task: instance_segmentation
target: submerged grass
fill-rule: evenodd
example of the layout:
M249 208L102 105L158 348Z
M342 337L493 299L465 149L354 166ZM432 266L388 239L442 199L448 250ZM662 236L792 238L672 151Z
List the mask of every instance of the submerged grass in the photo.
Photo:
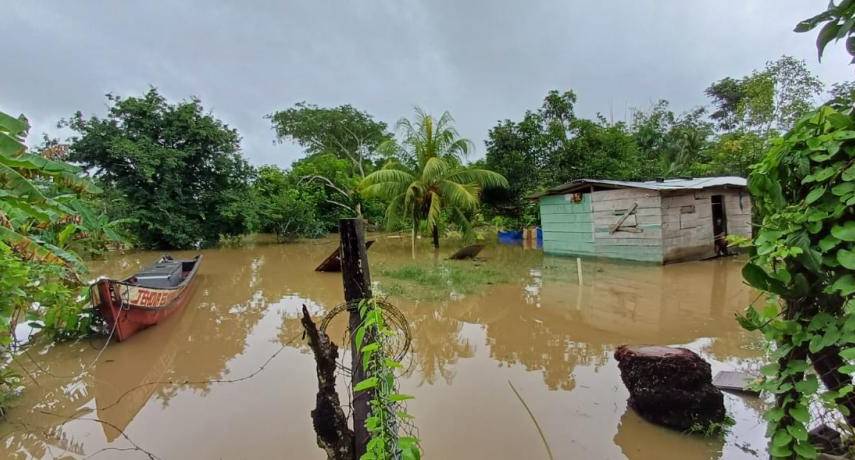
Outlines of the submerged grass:
M394 267L381 267L379 273L381 280L380 287L388 295L419 299L440 299L475 293L489 285L506 282L510 279L508 274L481 264L469 262L458 262L449 261L431 265L410 264Z

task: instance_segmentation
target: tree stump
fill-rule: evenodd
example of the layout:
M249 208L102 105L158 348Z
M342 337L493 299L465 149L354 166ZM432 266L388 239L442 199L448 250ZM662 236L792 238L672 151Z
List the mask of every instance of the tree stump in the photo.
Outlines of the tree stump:
M721 423L726 418L722 392L713 385L710 365L694 352L684 348L657 346L625 346L619 346L614 355L621 373L621 378L630 393L628 404L642 417L650 422L683 431L698 429L704 429L714 423Z

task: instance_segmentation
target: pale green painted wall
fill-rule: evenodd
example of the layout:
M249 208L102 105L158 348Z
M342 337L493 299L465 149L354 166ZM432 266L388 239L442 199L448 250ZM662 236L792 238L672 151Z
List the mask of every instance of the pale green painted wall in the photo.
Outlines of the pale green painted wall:
M543 249L546 254L588 256L662 263L663 257L662 238L648 239L638 239L629 235L625 238L596 238L595 233L594 216L590 193L584 193L580 203L569 202L564 195L553 195L540 197L540 205L541 225L543 233ZM642 224L638 227L646 230L661 231L660 218L656 217L657 223ZM599 232L608 232L608 226L595 229Z
M543 251L550 254L579 255L593 256L595 252L593 236L593 215L591 211L591 194L584 194L581 202L577 203L566 200L564 195L553 195L541 197L540 202L541 225L543 234Z

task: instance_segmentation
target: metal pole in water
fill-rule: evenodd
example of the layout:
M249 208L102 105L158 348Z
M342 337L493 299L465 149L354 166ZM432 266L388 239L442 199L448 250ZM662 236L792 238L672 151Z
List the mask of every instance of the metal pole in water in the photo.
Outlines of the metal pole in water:
M582 265L581 258L577 257L576 259L577 265L578 283L581 287L583 284L582 269Z

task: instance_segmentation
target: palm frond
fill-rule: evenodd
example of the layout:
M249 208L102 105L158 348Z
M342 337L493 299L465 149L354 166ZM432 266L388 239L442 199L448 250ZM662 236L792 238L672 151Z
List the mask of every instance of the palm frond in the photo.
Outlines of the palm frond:
M436 184L441 195L445 197L445 201L449 206L458 207L462 209L469 210L477 208L479 201L478 195L480 190L476 185L470 184L462 184L448 180L444 180Z
M453 172L446 176L446 180L450 180L463 183L472 183L484 188L491 188L498 187L505 188L509 186L507 179L500 174L490 170L474 168L462 168Z
M442 210L442 201L439 195L432 191L428 194L427 198L430 202L430 203L427 215L427 220L429 228L433 229L438 225L438 221Z
M445 159L438 157L434 157L427 160L423 168L421 176L421 180L427 183L433 182L444 175L449 168L449 164Z

